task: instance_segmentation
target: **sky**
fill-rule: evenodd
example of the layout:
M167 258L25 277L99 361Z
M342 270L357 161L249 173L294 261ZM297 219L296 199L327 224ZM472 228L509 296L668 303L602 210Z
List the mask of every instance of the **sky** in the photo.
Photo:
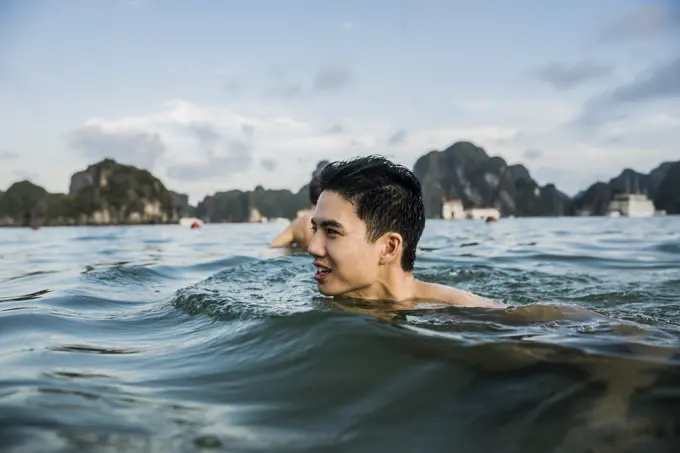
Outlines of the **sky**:
M192 204L217 191L263 187L296 191L308 181L318 162L379 153L412 168L418 158L430 150L443 150L458 140L469 140L511 164L523 163L540 184L552 183L571 196L598 180L607 180L628 167L646 173L664 161L680 159L680 0L478 0L474 2L458 0L253 0L249 1L167 0L0 0L0 191L25 178L53 192L68 192L71 174L107 157L151 171L170 189L189 195Z

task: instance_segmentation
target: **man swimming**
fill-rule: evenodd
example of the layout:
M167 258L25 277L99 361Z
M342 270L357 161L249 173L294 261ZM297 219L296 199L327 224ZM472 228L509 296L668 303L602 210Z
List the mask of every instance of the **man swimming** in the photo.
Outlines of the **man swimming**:
M379 156L368 156L328 164L321 173L319 179L320 195L311 219L313 233L307 251L315 257L314 264L317 269L315 276L319 290L323 295L395 302L409 306L421 301L436 302L468 307L504 308L503 304L452 287L419 281L413 275L417 246L425 226L425 216L420 182L410 170Z
M316 169L313 173L308 192L310 201L312 206L312 210L305 210L284 229L276 238L271 241L270 246L272 248L292 247L293 248L306 248L311 240L313 233L311 227L312 211L314 208L321 192L319 182L319 175L322 170L329 162L323 161L318 164Z

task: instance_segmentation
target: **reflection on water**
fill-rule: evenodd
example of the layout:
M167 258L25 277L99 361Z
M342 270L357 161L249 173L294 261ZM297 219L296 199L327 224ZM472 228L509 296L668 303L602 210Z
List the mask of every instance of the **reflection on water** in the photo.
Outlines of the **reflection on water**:
M420 303L416 305L329 299L315 292L311 259L301 250L270 250L266 246L281 225L253 224L206 225L197 231L178 227L0 229L0 441L5 451L239 451L316 452L320 451L595 452L678 452L680 408L680 217L643 219L505 219L495 223L429 221L419 252L416 275L424 280L456 286L506 303L508 309L471 309Z

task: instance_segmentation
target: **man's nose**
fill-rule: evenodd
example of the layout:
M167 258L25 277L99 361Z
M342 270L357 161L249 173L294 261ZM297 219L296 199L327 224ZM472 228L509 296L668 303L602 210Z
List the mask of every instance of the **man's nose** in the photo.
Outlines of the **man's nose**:
M312 237L310 242L307 248L308 253L313 256L324 256L325 250L322 236L319 232L315 232Z

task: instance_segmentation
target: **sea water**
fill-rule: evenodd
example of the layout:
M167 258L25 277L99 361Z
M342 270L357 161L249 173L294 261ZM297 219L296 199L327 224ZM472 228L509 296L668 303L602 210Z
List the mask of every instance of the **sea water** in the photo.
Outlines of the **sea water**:
M0 229L0 449L4 452L157 452L214 451L237 452L680 452L680 217L639 218L585 218L505 219L495 222L429 220L419 248L415 274L423 280L451 285L504 302L507 311L428 306L409 312L356 303L338 304L317 293L310 256L266 247L283 226L279 224L208 224L195 230L180 226L13 228ZM583 316L568 307L584 307L594 314Z

